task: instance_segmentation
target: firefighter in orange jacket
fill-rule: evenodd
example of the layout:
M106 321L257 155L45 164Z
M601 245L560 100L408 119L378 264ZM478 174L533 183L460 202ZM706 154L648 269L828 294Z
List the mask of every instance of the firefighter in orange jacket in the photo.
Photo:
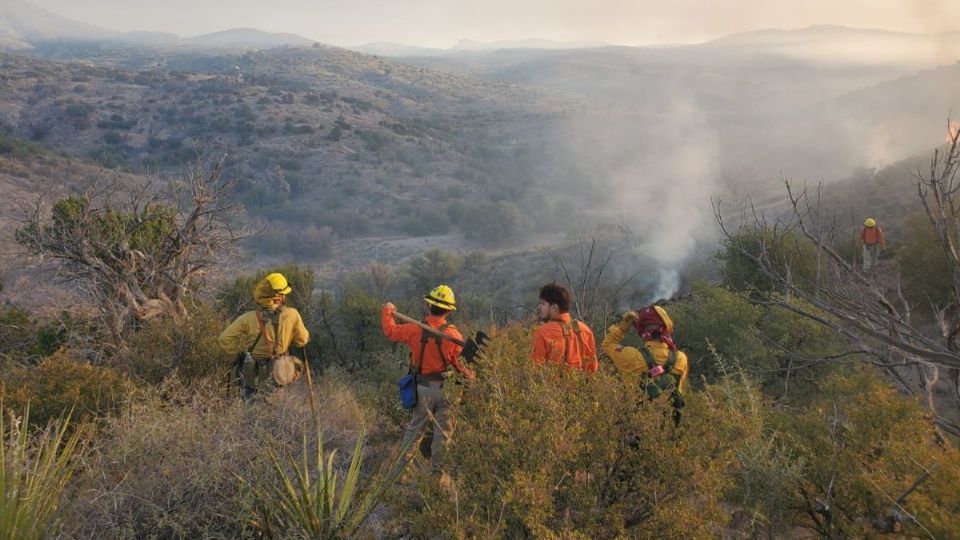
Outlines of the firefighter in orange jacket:
M431 465L439 472L442 462L444 449L454 428L452 405L443 392L443 385L447 375L447 367L451 366L471 381L475 379L474 373L460 363L459 358L462 347L448 340L425 335L422 328L412 323L397 324L393 316L396 307L390 302L382 307L381 320L384 333L390 341L405 343L410 350L412 366L417 373L417 402L403 438L403 447L414 448L413 442L421 436L429 421L434 420L433 439L431 449ZM453 290L445 285L439 285L424 298L430 314L424 319L424 323L463 342L463 336L455 327L447 323L446 316L457 308Z
M858 237L858 241L862 245L863 261L863 271L868 271L877 263L880 251L886 248L885 239L882 230L873 218L867 218L861 231Z
M650 306L637 311L627 312L619 322L609 327L601 345L602 350L618 368L626 381L639 381L647 398L653 400L662 395L668 396L674 408L674 420L679 422L680 410L683 406L683 395L688 375L688 360L686 354L679 350L672 337L674 323L664 308L657 306ZM637 331L643 341L642 345L638 348L621 345L624 335L632 327Z
M565 287L554 282L541 287L539 294L538 314L542 324L534 332L531 359L540 366L549 363L582 369L589 374L597 370L598 364L594 334L586 324L572 319L569 313L571 302L571 292Z

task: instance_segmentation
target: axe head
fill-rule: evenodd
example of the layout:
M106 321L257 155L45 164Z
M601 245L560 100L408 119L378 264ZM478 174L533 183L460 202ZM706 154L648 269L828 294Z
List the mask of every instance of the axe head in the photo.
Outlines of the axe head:
M467 339L461 352L461 356L469 363L476 363L478 360L483 358L483 350L490 340L488 335L481 331L477 331L474 337L470 339Z

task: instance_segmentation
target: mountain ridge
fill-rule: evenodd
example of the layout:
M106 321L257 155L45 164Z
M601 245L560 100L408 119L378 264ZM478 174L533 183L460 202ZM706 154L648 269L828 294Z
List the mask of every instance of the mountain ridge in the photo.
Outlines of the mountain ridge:
M144 31L119 32L66 18L23 0L4 0L4 4L0 5L0 49L15 50L30 49L47 42L98 42L145 46L179 46L209 48L269 48L285 46L311 46L315 40L289 33L271 32L250 28L235 28L189 37L180 37L172 33Z

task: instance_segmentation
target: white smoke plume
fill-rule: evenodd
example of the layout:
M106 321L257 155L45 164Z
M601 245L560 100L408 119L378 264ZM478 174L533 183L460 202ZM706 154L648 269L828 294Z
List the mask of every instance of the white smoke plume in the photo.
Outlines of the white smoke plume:
M638 261L656 268L650 277L650 290L646 302L671 298L679 291L681 274L685 266L702 246L714 241L716 229L710 200L717 193L719 177L719 145L716 137L695 105L689 101L675 101L660 124L650 127L656 130L654 148L637 149L638 159L614 173L614 184L618 194L616 199L620 214L631 216L631 227L639 241L635 250Z

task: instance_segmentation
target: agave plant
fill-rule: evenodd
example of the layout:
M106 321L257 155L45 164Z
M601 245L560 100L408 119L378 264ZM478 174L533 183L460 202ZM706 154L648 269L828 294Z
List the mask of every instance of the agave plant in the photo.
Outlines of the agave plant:
M358 530L380 500L386 489L396 481L406 464L404 449L377 474L370 477L363 489L359 489L364 442L364 434L358 438L346 475L342 480L334 465L335 451L324 454L322 430L317 429L317 447L312 465L306 434L303 439L303 457L300 461L288 454L284 461L274 451L268 450L275 477L250 486L259 504L251 525L271 538L304 537L314 539L332 539L349 538ZM289 464L290 474L284 462Z
M75 432L68 436L67 431L69 416L57 426L53 426L35 435L29 434L29 405L20 420L11 415L11 425L7 428L0 413L0 484L3 490L0 500L0 540L27 540L43 538L58 527L56 516L61 495L76 470L75 455L79 452L80 436Z

